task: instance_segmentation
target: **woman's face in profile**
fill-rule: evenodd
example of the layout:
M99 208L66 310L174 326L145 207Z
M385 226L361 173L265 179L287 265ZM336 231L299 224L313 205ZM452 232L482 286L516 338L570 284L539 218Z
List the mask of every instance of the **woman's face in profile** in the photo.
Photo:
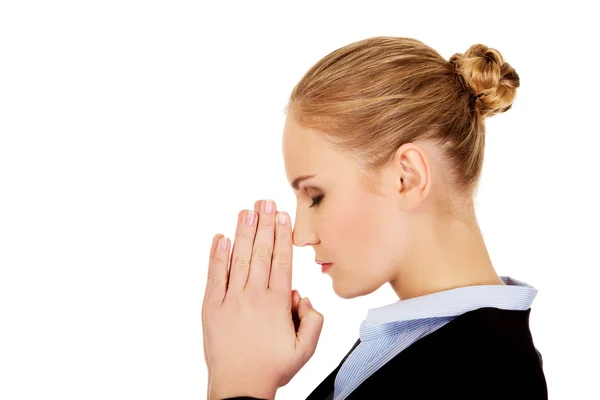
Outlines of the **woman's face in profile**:
M351 298L371 293L387 282L393 280L398 272L396 268L408 244L408 224L403 222L394 193L396 186L393 175L383 172L373 182L375 191L368 188L365 174L354 159L327 144L324 132L304 128L295 121L293 117L288 116L283 133L283 154L287 178L291 185L297 177L314 176L300 182L295 193L297 200L296 216L293 228L293 243L297 246L311 245L315 251L315 258L321 261L334 263L328 272L332 280L333 288L337 295L343 298ZM321 269L316 263L314 269Z

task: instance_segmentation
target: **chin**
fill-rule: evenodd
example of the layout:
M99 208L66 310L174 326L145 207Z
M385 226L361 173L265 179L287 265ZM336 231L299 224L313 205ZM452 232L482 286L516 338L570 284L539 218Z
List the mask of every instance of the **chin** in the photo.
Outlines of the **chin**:
M341 298L346 299L350 299L360 297L371 293L378 289L376 287L373 289L367 286L358 284L353 285L351 284L341 284L333 280L333 291Z

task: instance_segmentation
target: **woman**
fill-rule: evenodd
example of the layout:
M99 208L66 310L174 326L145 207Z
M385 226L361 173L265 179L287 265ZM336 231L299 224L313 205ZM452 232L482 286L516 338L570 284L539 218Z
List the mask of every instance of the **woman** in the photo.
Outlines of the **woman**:
M309 395L308 399L378 399L382 398L547 399L547 390L541 359L532 340L527 318L537 289L509 277L499 277L492 264L474 214L473 198L482 168L485 137L485 118L509 110L515 97L520 78L497 50L478 44L446 60L422 42L408 38L374 37L341 47L315 64L295 87L289 101L283 140L286 173L298 200L293 232L289 218L270 201L256 202L254 212L241 211L231 256L229 240L221 235L214 236L203 310L204 347L209 374L209 399L274 398L277 388L286 385L314 353L324 318L291 287L291 246L313 246L318 262L331 277L335 294L347 299L368 294L389 282L400 301L371 310L361 326L359 339L337 368Z

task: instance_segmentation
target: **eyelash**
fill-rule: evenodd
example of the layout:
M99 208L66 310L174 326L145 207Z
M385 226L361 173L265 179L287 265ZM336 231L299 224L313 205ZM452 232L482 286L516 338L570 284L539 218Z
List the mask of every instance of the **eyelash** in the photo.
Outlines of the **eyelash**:
M318 205L322 200L324 197L324 195L319 195L311 199L313 200L313 203L308 207L314 207Z

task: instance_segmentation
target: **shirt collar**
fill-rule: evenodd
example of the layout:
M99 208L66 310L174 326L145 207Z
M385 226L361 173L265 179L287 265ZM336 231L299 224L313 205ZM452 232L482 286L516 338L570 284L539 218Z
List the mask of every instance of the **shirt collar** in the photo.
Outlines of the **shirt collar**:
M440 317L448 317L460 315L466 312L485 307L491 307L510 310L525 310L529 309L537 293L537 289L525 283L504 275L502 278L506 285L481 285L461 287L403 300L384 306L368 310L367 317L363 323L369 325L376 325L391 322Z

